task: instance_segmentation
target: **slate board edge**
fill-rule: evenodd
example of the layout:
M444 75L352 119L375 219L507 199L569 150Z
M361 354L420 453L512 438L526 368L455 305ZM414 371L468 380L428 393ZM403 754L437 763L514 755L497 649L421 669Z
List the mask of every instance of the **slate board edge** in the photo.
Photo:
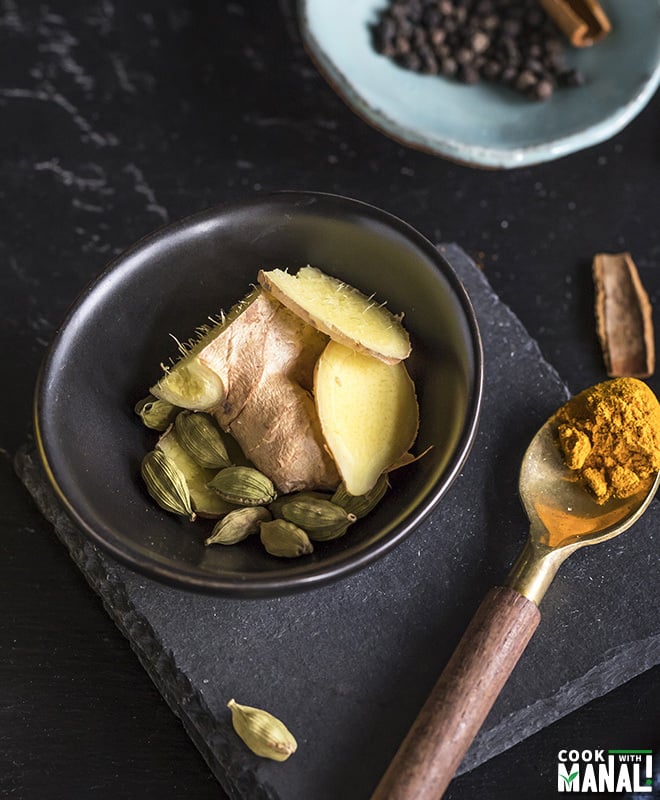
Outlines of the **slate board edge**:
M457 243L450 243L439 243L435 246L457 274L466 289L470 303L474 306L472 298L473 290L482 290L491 296L493 305L498 304L508 312L512 327L516 329L520 335L528 340L529 347L537 357L544 365L549 375L553 375L564 388L567 401L572 393L565 381L555 366L547 361L537 340L531 337L523 323L510 307L494 292L493 288L484 272L467 252Z
M600 662L579 678L573 680L554 693L551 697L540 699L526 708L515 713L516 722L516 735L503 736L503 732L507 730L507 718L503 719L498 726L488 728L485 724L480 736L473 744L470 751L456 772L456 776L466 773L524 740L616 687L620 686L660 663L660 636L652 636L636 642L624 644L605 652ZM631 653L636 654L635 669L631 668ZM528 722L535 719L544 719L541 725ZM569 696L576 698L572 703Z
M250 755L246 750L247 760L237 758L236 747L237 740L218 724L184 673L179 669L172 654L164 650L148 619L135 609L122 585L112 579L112 565L106 563L103 552L87 541L70 519L50 488L36 451L29 445L25 445L17 452L14 462L16 473L27 488L44 517L52 524L58 537L92 589L99 595L106 611L122 634L126 637L132 650L169 707L180 720L187 733L223 789L232 800L278 800L279 795L259 779Z

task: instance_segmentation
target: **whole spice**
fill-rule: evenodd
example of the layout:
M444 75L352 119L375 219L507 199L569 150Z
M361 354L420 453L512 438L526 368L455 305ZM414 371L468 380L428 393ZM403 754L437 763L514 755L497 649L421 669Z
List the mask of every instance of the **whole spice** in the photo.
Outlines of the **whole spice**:
M239 704L233 699L228 702L228 707L231 711L234 730L252 752L259 756L282 762L289 758L297 749L297 741L282 721L265 710Z
M188 516L191 521L195 521L196 515L192 508L190 494L183 474L172 460L159 450L153 450L145 455L141 465L141 473L149 493L156 502L164 509L179 515Z
M159 438L155 449L163 452L178 469L185 480L190 495L192 507L198 517L216 519L222 517L237 506L223 500L216 492L208 488L208 483L215 475L215 471L202 468L187 452L181 445L175 428L172 424Z
M597 253L593 260L593 277L595 289L595 312L598 335L608 375L615 377L647 377L654 373L655 365L655 350L651 303L641 281L636 267L629 253Z
M469 84L484 80L503 84L533 100L547 100L558 87L580 86L584 81L583 75L566 64L560 31L536 0L406 0L392 0L381 12L371 31L375 50L407 69L427 74L439 74Z
M158 399L151 394L137 403L135 407L135 411L141 418L145 426L151 429L159 431L165 431L174 421L180 409L173 405L167 401Z
M647 480L660 470L660 404L651 389L642 381L635 378L619 378L595 385L577 395L556 413L558 441L567 467L577 473L577 477L593 495L597 503L601 504L612 498L625 498L636 494Z
M232 545L244 540L249 536L259 532L260 523L272 519L271 513L262 506L238 508L230 512L214 526L210 537L205 540L205 545L217 544Z
M233 466L220 470L208 485L220 495L227 502L243 506L255 506L266 505L275 499L277 493L271 480L255 468L242 466Z
M345 484L342 482L331 498L332 502L341 506L347 511L354 514L358 518L362 518L372 511L380 501L384 495L389 485L387 474L382 474L372 489L364 495L355 496L350 494L346 489Z
M293 558L312 553L313 546L306 532L294 524L283 519L276 519L260 524L260 536L262 544L268 553L278 557Z
M574 46L579 47L591 46L608 34L611 29L611 24L601 5L595 0L540 0L541 4L552 17Z
M274 519L284 519L282 511L284 505L295 499L298 500L307 499L330 500L332 495L328 492L308 491L302 491L300 492L295 492L284 495L279 495L276 500L269 504L268 508Z
M351 523L356 521L356 515L348 512L343 508L330 501L304 497L302 498L295 498L284 504L281 509L283 518L297 525L304 530L312 541L326 541L337 538L345 533Z
M181 411L176 417L175 427L180 444L201 467L211 469L221 469L227 467L231 464L223 437L213 417L202 412Z

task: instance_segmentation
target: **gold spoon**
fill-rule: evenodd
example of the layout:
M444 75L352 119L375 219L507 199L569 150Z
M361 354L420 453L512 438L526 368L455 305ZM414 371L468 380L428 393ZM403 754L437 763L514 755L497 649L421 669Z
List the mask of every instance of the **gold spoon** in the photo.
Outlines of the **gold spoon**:
M519 492L530 522L530 535L504 586L492 589L481 604L455 651L373 795L371 800L439 800L540 621L539 604L563 561L578 548L614 538L635 523L650 504L660 483L660 473L648 480L634 496L624 499L613 499L599 506L567 468L556 442L557 425L554 414L537 432L523 458L519 480Z

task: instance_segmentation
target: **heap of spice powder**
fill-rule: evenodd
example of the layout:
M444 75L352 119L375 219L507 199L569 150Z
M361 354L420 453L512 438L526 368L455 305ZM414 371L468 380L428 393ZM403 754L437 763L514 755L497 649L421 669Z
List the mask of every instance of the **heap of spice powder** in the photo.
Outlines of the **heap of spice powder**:
M554 22L536 0L391 0L381 12L372 28L372 38L375 49L405 68L417 72L448 77L469 84L484 80L503 84L533 100L547 100L558 87L580 86L584 83L583 74L567 65L562 35Z
M660 471L660 404L652 390L642 381L635 378L620 378L598 384L578 394L555 414L559 444L567 467L575 472L577 477L600 505L611 498L625 498L636 494L647 480Z

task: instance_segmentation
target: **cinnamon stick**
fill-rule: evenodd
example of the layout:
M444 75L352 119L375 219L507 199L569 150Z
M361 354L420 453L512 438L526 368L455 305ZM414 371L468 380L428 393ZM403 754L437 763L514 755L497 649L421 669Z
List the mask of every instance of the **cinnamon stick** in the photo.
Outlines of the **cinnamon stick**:
M574 46L579 47L591 46L608 34L611 29L611 24L606 14L597 0L540 0L541 4Z
M598 334L608 375L612 377L648 377L653 374L655 367L655 351L651 304L629 252L615 254L601 253L595 255L593 261L593 278L595 286L595 312Z

